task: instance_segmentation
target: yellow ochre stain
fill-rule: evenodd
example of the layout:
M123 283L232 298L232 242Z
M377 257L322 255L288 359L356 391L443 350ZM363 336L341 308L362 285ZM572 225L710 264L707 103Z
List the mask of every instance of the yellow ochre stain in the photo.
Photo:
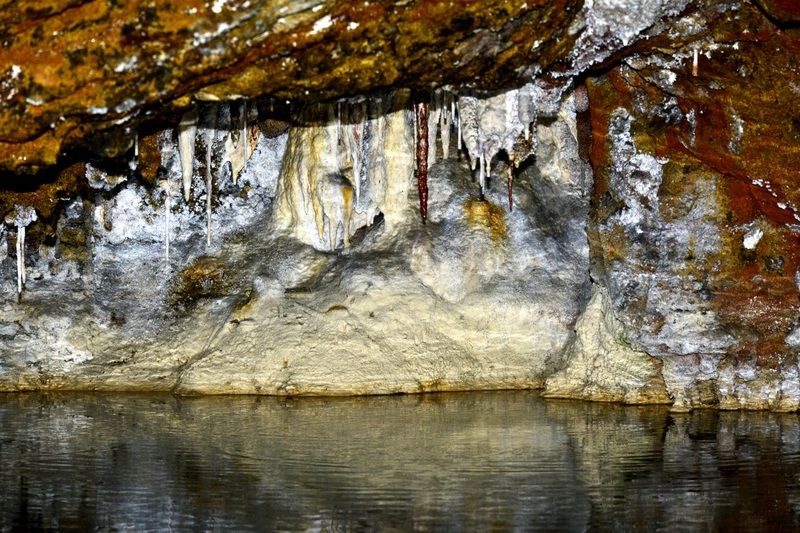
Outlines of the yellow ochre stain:
M353 190L349 185L342 187L344 211L344 247L349 248L350 227Z
M489 231L492 238L496 243L507 238L507 230L505 222L505 211L499 207L486 200L482 200L474 197L470 197L465 202L463 208L465 212L466 218L470 226L485 228Z

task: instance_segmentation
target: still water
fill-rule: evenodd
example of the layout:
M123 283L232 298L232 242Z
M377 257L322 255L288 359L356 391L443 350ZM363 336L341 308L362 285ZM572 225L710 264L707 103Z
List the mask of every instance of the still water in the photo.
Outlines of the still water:
M800 420L796 414L703 411L676 415L661 407L638 407L546 400L529 391L331 399L284 399L260 397L212 397L181 399L170 396L132 395L0 394L0 531L45 528L88 530L193 530L326 531L640 530L790 529L800 527Z

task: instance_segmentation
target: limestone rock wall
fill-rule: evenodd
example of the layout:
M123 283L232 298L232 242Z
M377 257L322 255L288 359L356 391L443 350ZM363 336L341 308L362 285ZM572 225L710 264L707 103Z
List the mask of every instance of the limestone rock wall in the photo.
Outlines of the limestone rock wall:
M169 390L186 393L350 394L541 386L558 363L588 296L588 165L579 158L573 98L564 99L556 114L528 131L538 156L521 169L495 157L481 188L466 156L457 150L456 123L447 124L448 156L436 136L430 176L430 218L423 225L412 184L415 136L407 93L321 107L293 118L297 125L278 133L272 119L255 117L252 126L229 104L200 105L187 124L158 133L159 181L151 188L90 164L85 171L91 193L70 205L58 225L71 228L87 246L83 249L62 238L27 254L31 279L15 303L14 262L3 261L5 303L3 348L0 352L0 383L5 390L42 388ZM337 120L337 112L363 104L367 111L364 124ZM509 210L507 177L514 176L513 211ZM235 175L237 154L244 154L241 172ZM355 159L360 161L356 188ZM343 150L354 137L358 145Z
M636 403L669 402L677 410L703 406L796 410L800 404L800 284L797 105L800 40L796 9L783 1L624 2L504 4L463 5L457 14L436 2L376 3L371 14L334 3L248 7L230 2L195 23L181 14L156 43L184 43L187 23L199 40L196 66L148 90L157 65L121 62L119 83L138 73L143 83L106 87L76 101L84 77L49 86L28 63L10 65L0 95L21 118L19 131L0 133L0 165L18 171L52 163L58 150L83 143L92 153L69 152L62 163L33 175L9 174L0 198L0 390L52 388L166 390L184 393L337 394L541 387L550 396ZM67 10L4 18L17 51L34 47L32 30L62 24L92 3L77 3ZM61 87L68 117L43 134L42 120L54 118L54 100L36 95ZM130 15L119 5L86 25L93 28ZM388 19L411 27L403 36L375 34ZM263 71L288 58L295 70L265 80ZM440 52L422 58L409 52L418 40ZM129 108L117 109L130 90L140 91ZM81 61L94 65L97 50L89 46ZM204 28L209 21L228 26L218 35ZM64 26L64 40L85 30ZM432 23L443 30L431 38L425 31ZM533 40L536 25L548 28Z
M796 183L799 152L794 113L800 80L797 50L800 32L771 24L758 7L733 1L704 6L686 19L685 25L711 19L714 25L696 24L691 37L670 32L657 38L657 52L634 55L587 85L593 137L591 156L595 177L591 238L594 276L609 288L612 306L638 348L665 361L664 378L677 406L697 406L797 408L798 347L793 335L798 325L798 276L797 233L800 216Z

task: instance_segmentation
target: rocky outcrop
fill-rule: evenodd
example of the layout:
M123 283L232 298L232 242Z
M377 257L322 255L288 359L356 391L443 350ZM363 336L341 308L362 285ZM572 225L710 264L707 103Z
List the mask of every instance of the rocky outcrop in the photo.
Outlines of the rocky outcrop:
M800 84L797 48L800 43L800 31L773 26L755 6L733 2L712 4L693 17L712 10L718 19L687 42L682 34L658 37L658 53L636 55L588 84L593 136L591 155L595 178L592 240L596 278L609 287L613 308L638 348L664 359L666 384L678 406L699 406L797 408L798 347L793 336L798 321L800 199L796 185L800 153L793 111Z
M89 252L72 260L69 241L58 240L52 248L40 247L28 269L35 274L17 303L10 303L17 286L5 282L4 344L0 359L0 386L4 389L107 389L170 390L185 393L339 394L540 387L571 337L570 329L580 313L588 291L588 166L579 159L572 99L566 99L554 119L527 132L539 157L523 170L498 162L481 195L468 164L451 136L447 159L438 137L430 177L430 213L425 225L418 216L412 183L414 131L407 92L367 101L361 123L314 122L308 114L296 119L307 124L276 135L265 126L235 185L228 140L239 134L235 111L225 104L203 106L188 132L195 137L193 145L179 132L158 135L165 180L152 190L90 166L88 182L104 193L71 203L59 224L81 231ZM508 172L515 172L514 212L506 211ZM184 161L192 160L188 202L183 198ZM350 153L339 149L355 130L363 132ZM337 105L319 105L314 116L336 116ZM361 160L355 179L353 156Z
M20 3L0 19L0 101L0 168L21 171L54 164L63 152L91 135L90 147L114 158L130 148L138 122L149 115L188 107L191 97L202 100L219 100L268 96L275 99L308 102L399 87L426 88L447 83L489 88L519 84L533 64L543 69L564 58L577 35L568 31L580 12L580 2L573 0L522 3L503 0L461 4L433 0L405 3L382 0L367 3L307 1L300 2L220 0L212 2L174 1L109 3L104 0L76 0L28 7Z
M202 9L171 4L136 22L128 6L106 6L80 24L73 22L94 4L86 1L3 18L10 44L0 62L18 58L0 85L9 118L0 129L0 166L17 171L36 169L68 150L63 162L32 175L7 174L8 189L0 193L0 264L3 313L0 319L0 389L48 388L170 390L185 393L337 394L542 387L548 396L694 407L797 409L800 404L800 324L797 313L800 290L800 198L795 186L800 154L794 103L799 92L797 10L784 2L711 2L471 3L454 7L428 0L404 3L215 3ZM114 23L125 31L94 41L79 55L30 52L49 30L56 48ZM116 159L73 150L79 144ZM138 57L142 45L160 52Z
M518 86L549 72L549 84L565 86L573 75L638 38L665 15L675 15L687 0L632 0L624 7L615 2L489 0L457 3L438 0L349 2L345 1L272 1L219 0L204 2L181 0L113 3L102 0L71 0L64 2L21 2L5 10L0 26L0 170L29 173L70 159L76 147L113 159L130 150L138 130L188 109L194 100L209 101L268 98L277 103L305 104L336 98L403 88L429 92L432 88L451 85L466 89L493 90Z
M628 334L610 307L606 290L595 286L595 291L576 325L576 336L565 351L561 369L546 380L544 396L554 398L576 398L597 401L614 401L632 404L671 403L662 375L662 361L632 347L628 338Z

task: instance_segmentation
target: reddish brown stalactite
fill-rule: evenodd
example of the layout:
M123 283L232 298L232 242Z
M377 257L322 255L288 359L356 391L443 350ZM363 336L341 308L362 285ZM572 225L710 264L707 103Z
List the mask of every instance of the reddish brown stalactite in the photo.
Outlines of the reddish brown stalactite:
M427 183L428 167L428 118L429 104L426 102L417 102L415 106L416 132L417 143L416 147L417 179L420 208L420 214L424 223L427 219L428 189Z

